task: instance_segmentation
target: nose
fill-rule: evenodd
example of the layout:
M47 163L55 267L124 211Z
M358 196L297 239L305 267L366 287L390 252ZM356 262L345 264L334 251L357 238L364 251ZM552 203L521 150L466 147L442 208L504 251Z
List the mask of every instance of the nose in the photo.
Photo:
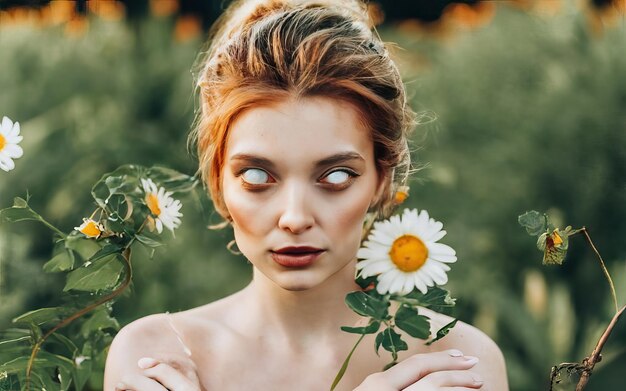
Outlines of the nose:
M305 232L313 226L315 221L312 211L310 200L307 200L307 191L306 186L296 183L285 185L284 192L284 196L281 200L282 206L278 222L279 228L294 234L300 234Z

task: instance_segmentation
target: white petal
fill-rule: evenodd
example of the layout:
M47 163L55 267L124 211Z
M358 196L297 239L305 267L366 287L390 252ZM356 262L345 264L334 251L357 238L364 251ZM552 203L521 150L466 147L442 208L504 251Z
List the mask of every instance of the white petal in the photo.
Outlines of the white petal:
M12 159L3 154L0 154L0 164L2 164L2 169L8 172L9 171L14 169L15 165Z
M14 136L10 137L7 137L7 143L13 144L17 144L23 140L23 137L21 136Z
M426 294L428 289L426 285L420 278L418 274L415 274L413 275L415 287L419 290L424 294Z
M15 122L13 125L12 129L10 129L7 135L8 137L6 138L12 138L19 135L20 131L20 127L19 122Z
M454 255L445 255L429 253L429 254L428 258L437 261L447 263L453 263L457 261L457 257Z
M391 284L398 273L398 269L392 269L390 271L380 275L378 278L378 282L376 286L379 293L384 294L389 292L389 287L390 289Z
M155 223L157 231L159 234L162 233L163 227L163 225L160 219L157 218L155 221Z
M401 292L407 277L402 273L398 273L393 280L389 289L389 293L399 293Z
M434 285L434 281L433 280L429 275L424 272L424 267L423 267L415 272L414 273L418 275L421 281L423 281L425 285L429 286L433 286Z
M433 233L432 233L429 235L425 235L424 240L427 241L435 242L443 238L447 233L445 230L440 230L440 231Z
M4 116L3 117L2 122L0 126L0 134L7 136L11 130L13 125L13 123L8 117Z
M415 284L414 279L412 275L408 275L405 279L403 287L401 291L401 294L405 295L409 293L414 290Z
M448 278L446 273L439 267L439 263L429 260L423 268L424 272L430 276L434 282L438 285L443 285L448 282Z
M23 150L20 146L13 144L8 144L4 147L3 152L7 154L8 157L15 158L20 158L23 154Z
M429 243L428 245L429 253L445 255L456 255L456 251L449 246L441 243Z
M11 170L7 165L6 166L3 159L0 159L0 169L1 169L7 172Z
M390 262L377 262L366 266L362 269L362 273L365 278L365 275L370 276L376 275L387 272L393 269L394 265Z

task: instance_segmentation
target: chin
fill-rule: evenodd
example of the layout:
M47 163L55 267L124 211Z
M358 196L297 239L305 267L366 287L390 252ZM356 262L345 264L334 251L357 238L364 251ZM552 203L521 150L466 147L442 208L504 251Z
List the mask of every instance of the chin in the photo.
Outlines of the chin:
M286 275L288 276L282 275L284 276L277 276L273 281L284 290L296 292L301 291L305 291L314 288L318 286L322 283L317 276L309 275L302 276Z

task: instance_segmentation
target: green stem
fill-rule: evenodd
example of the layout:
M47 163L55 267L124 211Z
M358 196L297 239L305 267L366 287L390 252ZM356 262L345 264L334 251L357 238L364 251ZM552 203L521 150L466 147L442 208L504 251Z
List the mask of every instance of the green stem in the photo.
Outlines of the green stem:
M68 235L58 229L48 222L42 218L40 221L49 228L58 234L59 234L64 240L67 236Z
M589 235L587 230L584 226L579 230L585 235L586 239L597 256L601 267L609 283L613 299L615 308L615 313L618 313L619 309L615 287L609 272L605 265L605 264L600 254L596 248Z
M132 269L130 261L131 249L130 251L130 245L123 249L122 256L126 271L124 280L121 285L109 294L101 298L88 306L77 311L57 324L39 339L35 344L32 350L26 369L25 390L30 391L30 379L35 359L39 351L43 344L53 333L103 304L112 300L121 294L128 286L132 279Z
M342 365L331 386L330 391L333 391L336 387L342 378L346 371L350 360L355 350L366 334L362 334L344 361Z

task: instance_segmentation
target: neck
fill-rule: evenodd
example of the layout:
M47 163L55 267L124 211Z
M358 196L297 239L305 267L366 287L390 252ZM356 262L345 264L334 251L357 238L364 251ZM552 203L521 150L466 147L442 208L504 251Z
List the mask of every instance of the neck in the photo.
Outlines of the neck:
M313 288L302 290L288 290L278 285L254 267L253 280L244 290L250 312L249 314L250 324L259 330L263 330L264 337L281 346L296 350L308 349L313 346L338 346L339 341L351 336L340 330L340 326L355 326L357 322L364 319L345 305L345 295L360 288L354 280L356 259L323 282Z

